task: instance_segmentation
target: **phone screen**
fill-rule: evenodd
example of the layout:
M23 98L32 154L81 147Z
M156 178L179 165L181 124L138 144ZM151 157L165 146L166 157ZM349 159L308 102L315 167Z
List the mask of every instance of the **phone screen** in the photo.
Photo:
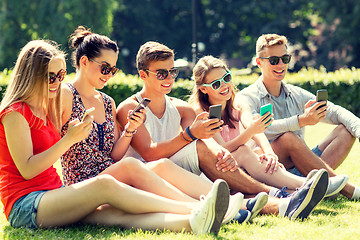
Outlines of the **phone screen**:
M321 90L317 90L316 96L316 100L317 102L322 101L327 101L328 97L328 91L325 89L319 89ZM326 105L327 104L324 104L320 106L316 109L318 109Z
M260 111L260 115L262 116L268 112L270 112L271 115L272 113L272 105L273 104L269 103L268 104L261 106Z

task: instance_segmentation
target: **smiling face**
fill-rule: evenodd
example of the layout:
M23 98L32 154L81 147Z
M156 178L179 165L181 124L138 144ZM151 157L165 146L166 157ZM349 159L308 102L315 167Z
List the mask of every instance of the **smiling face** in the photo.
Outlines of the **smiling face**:
M163 80L158 80L155 73L159 70L163 69L168 71L174 68L174 58L170 58L162 61L152 61L149 65L148 69L146 69L152 72L152 73L142 70L139 71L140 77L144 80L145 86L148 89L152 88L150 89L154 92L156 92L160 94L166 94L170 93L175 80L175 79L170 76L170 74Z
M226 82L221 81L221 85L219 89L215 90L210 86L202 86L200 87L200 91L208 95L210 104L214 105L215 104L225 104L231 97L232 92L233 84L232 82L224 83ZM210 84L215 81L219 79L223 78L224 75L228 73L224 68L214 68L205 76L205 80L204 83L206 84Z
M284 64L281 59L277 65L271 65L268 59L266 59L256 58L257 65L259 66L262 72L263 78L264 83L280 82L283 80L286 74L288 68L288 64ZM275 45L264 49L264 51L261 57L267 57L276 56L280 57L286 54L288 54L287 49L285 45Z
M118 53L111 49L101 49L99 57L94 58L93 61L89 59L85 56L83 56L81 61L85 61L86 65L84 65L84 67L86 66L86 76L89 81L91 85L98 89L102 89L107 82L113 75L110 73L106 75L102 74L101 72L102 64L106 64L110 66L110 67L114 67L116 64L118 57Z
M54 74L58 74L62 70L66 71L66 67L65 60L62 58L54 58L49 62L48 69L49 75L50 73ZM53 98L56 97L57 93L58 92L60 87L60 83L59 78L56 78L56 79L53 83L49 84L49 98Z

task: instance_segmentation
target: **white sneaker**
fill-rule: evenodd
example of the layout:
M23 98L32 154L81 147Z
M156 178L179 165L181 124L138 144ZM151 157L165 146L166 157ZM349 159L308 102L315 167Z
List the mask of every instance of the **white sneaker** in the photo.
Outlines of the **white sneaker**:
M222 223L225 224L232 220L237 214L239 211L241 207L243 202L244 196L242 193L239 192L234 195L231 195L230 197L229 206Z
M225 181L221 179L217 179L214 183L212 188L206 197L202 198L198 206L192 210L189 221L193 233L198 235L205 234L210 232L216 235L220 228L229 204L229 189L228 185Z

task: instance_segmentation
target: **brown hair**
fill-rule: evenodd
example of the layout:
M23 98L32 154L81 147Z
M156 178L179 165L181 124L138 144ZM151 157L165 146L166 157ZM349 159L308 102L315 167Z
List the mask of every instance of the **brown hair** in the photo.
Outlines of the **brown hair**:
M142 45L139 50L136 57L136 62L138 71L143 70L147 70L149 66L152 61L162 61L166 60L170 58L174 58L174 51L162 44L157 42L149 41Z
M205 56L200 59L196 64L193 69L193 77L195 80L195 85L191 96L189 100L190 104L194 105L198 104L201 109L205 111L209 111L210 104L207 93L206 95L200 90L201 86L205 83L205 79L208 73L212 70L216 68L222 68L229 72L229 70L224 61L221 60L212 56ZM233 104L236 92L235 86L232 83L232 87L230 88L231 94L231 98L227 101L224 113L222 117L223 122L231 128L236 128L232 122L237 120L234 117L232 112L234 108Z
M70 37L69 42L70 48L75 49L72 55L73 64L77 69L79 66L79 62L82 56L87 56L89 60L99 56L102 49L110 49L117 53L119 50L117 44L106 36L97 34L96 33L92 33L90 29L88 29L83 26L78 26L74 33Z
M284 36L276 34L263 34L257 39L256 46L256 53L257 57L262 57L262 54L265 49L275 45L285 45L287 48L287 38Z

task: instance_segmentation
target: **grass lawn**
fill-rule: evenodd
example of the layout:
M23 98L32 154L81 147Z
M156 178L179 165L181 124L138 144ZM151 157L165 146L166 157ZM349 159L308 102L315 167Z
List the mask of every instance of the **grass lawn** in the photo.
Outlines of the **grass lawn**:
M4 214L0 214L0 238L3 239L215 239L307 239L360 239L360 232L358 229L360 225L360 202L353 202L348 200L343 197L337 199L332 201L328 200L324 201L315 209L310 217L302 222L298 221L290 221L287 219L274 216L261 216L256 218L253 224L246 224L242 225L230 224L223 226L216 238L210 235L204 236L196 236L186 233L175 233L168 231L161 231L149 232L130 230L123 230L113 227L89 226L79 225L50 230L38 230L16 229L9 226ZM360 148L359 143L357 140L347 159L337 170L338 173L345 173L349 175L352 183L360 184L360 166L357 161L360 154ZM326 134L332 130L333 126L321 124L321 127L307 127L307 142L311 148L322 139Z

